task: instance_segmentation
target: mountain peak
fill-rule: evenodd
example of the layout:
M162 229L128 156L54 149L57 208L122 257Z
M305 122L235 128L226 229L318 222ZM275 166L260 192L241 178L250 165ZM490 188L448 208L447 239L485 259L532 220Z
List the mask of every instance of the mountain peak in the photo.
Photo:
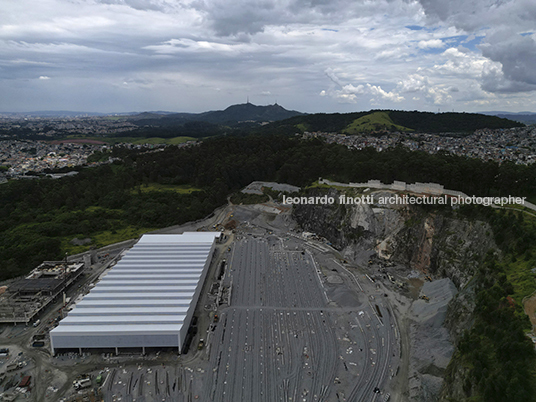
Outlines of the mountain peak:
M165 115L158 115L149 113L145 113L132 117L132 120L137 120L141 123L146 124L164 125L169 126L175 124L182 124L193 121L227 125L232 126L237 124L246 122L251 123L260 123L277 121L304 114L296 111L288 110L276 103L271 105L261 106L252 104L249 101L246 103L232 105L223 110L211 111L197 114L189 113L177 113Z
M261 106L248 102L247 103L231 105L222 111L218 111L208 112L203 114L203 120L215 123L246 122L244 121L255 122L262 122L282 120L284 119L303 114L299 112L288 110L276 103L271 105Z

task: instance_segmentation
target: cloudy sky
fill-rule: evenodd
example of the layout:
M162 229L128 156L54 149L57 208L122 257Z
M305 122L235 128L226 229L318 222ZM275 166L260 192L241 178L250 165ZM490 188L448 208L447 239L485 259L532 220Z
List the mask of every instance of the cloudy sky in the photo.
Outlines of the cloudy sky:
M437 111L536 111L536 1L530 0L166 0L0 0L0 111L66 110L112 112L155 110L197 112L219 109L248 100L259 105L278 103L286 108L307 112L347 112L380 108Z

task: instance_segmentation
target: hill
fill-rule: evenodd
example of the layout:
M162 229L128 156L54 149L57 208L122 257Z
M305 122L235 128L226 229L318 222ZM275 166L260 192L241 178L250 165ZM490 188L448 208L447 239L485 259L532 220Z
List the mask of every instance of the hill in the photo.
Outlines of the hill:
M499 114L495 116L502 118L505 118L519 122L529 125L530 124L536 124L536 114Z
M184 124L187 122L200 122L220 125L235 126L244 123L257 123L271 122L285 119L304 114L299 112L288 110L277 104L264 106L256 105L249 103L232 105L223 110L210 111L197 114L191 113L176 113L164 115L157 115L153 113L145 113L131 117L130 120L137 125L147 125L167 127L171 126Z
M494 129L520 127L524 126L524 124L503 118L474 113L456 113L452 112L446 113L438 113L411 111L390 111L389 114L391 118L395 123L412 129L419 132L441 133L442 132L472 132L478 129Z
M288 110L277 104L264 106L258 106L250 103L231 105L223 111L216 111L203 113L195 118L198 120L220 124L248 122L254 122L258 123L282 120L299 115L303 115L303 113L295 111Z
M485 111L480 114L491 115L496 116L501 118L505 118L522 123L529 125L530 124L536 124L536 113L528 111L515 112L495 111Z
M395 124L390 117L388 112L382 112L378 111L359 118L355 120L341 131L346 134L355 134L359 133L383 130L394 131L413 131L412 129L399 125Z
M289 134L307 131L334 132L353 134L383 130L394 131L410 131L434 133L456 132L460 133L473 131L485 128L493 129L519 127L524 124L509 119L474 113L436 113L413 111L373 110L368 112L362 112L342 114L338 113L330 114L316 114L297 116L284 120L272 123L263 127L263 131L268 131Z

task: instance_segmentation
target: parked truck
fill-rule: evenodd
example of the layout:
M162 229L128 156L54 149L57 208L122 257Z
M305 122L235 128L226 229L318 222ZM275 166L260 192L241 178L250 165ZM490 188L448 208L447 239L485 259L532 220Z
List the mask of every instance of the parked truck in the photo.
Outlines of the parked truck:
M85 379L75 380L73 384L73 385L76 390L78 390L90 387L91 385L91 379L89 378L83 378Z

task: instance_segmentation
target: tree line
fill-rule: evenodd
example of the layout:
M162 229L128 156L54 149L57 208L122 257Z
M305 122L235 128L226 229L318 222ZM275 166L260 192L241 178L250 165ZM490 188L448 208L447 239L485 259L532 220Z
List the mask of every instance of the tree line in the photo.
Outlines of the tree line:
M225 203L228 196L255 180L276 181L304 187L321 177L344 182L360 182L375 178L387 183L397 180L442 183L445 187L480 196L505 195L536 196L536 165L524 166L507 163L500 166L494 162L488 162L440 153L433 155L396 148L377 153L374 149L352 150L338 144L327 144L318 139L302 140L293 136L275 135L251 135L247 136L228 136L205 140L201 145L184 148L169 146L164 151L150 153L115 147L112 156L122 157L122 162L98 167L81 169L78 175L57 180L11 181L0 186L0 201L3 206L0 217L0 257L4 262L1 279L29 270L43 260L62 257L65 240L74 235L88 235L121 227L152 228L178 224L204 217L217 207ZM172 191L141 191L153 183L168 185L190 185L200 190L188 194Z

